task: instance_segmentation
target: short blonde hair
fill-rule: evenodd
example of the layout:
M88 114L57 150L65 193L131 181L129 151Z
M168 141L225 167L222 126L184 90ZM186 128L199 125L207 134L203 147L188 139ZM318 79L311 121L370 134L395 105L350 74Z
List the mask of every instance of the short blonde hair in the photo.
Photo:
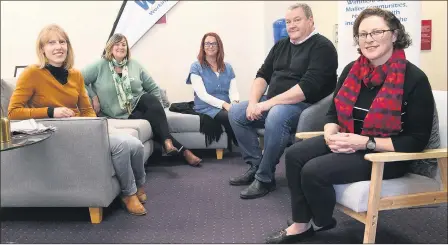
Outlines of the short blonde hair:
M127 38L122 34L118 33L116 33L112 35L106 44L106 46L104 50L104 54L102 57L107 60L110 61L114 58L112 53L112 49L114 45L120 42L124 39L126 42L127 48L127 52L126 56L127 60L129 60L131 55L130 56L130 51Z
M64 62L64 66L67 70L72 68L74 65L74 54L72 46L68 36L66 32L59 26L55 24L50 24L42 29L38 36L36 43L36 52L38 59L38 66L43 69L48 62L43 51L43 48L47 43L51 37L51 35L56 34L59 38L64 39L67 43L67 56Z

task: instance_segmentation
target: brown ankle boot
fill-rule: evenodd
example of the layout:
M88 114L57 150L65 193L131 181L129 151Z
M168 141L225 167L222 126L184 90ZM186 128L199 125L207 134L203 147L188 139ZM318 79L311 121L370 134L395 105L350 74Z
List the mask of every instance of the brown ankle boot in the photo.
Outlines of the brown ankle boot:
M178 153L178 149L175 147L174 146L171 139L167 139L166 141L165 139L164 145L165 151L168 156L172 156L177 154Z
M140 202L136 194L129 196L125 196L121 197L121 200L125 208L130 214L137 215L145 215L147 212L143 205Z
M143 204L147 201L147 196L143 188L141 187L137 189L137 193L136 194L140 202Z
M194 166L199 166L199 165L202 161L202 159L201 159L196 156L189 150L185 150L183 156L184 154L185 159L189 165Z

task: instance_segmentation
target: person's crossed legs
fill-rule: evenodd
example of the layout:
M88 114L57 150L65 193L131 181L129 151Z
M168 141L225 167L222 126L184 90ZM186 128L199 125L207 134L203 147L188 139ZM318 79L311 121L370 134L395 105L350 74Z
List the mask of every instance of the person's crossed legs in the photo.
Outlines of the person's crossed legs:
M290 139L292 131L295 131L301 112L309 106L307 103L301 103L289 105L277 105L273 107L268 111L263 113L261 119L254 121L247 120L246 111L248 105L247 101L232 105L229 115L229 120L239 144L244 161L251 166L243 175L230 179L230 185L251 185L240 193L240 198L247 199L257 198L265 195L275 189L275 179L274 177L276 166ZM260 148L256 129L265 127L264 142L264 151Z

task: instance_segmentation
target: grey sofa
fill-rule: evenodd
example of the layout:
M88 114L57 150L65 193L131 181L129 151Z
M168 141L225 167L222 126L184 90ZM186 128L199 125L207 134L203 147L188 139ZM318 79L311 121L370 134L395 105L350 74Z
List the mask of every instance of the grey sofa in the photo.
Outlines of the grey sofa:
M154 150L153 134L149 123L145 120L123 120L100 118L72 118L68 119L41 119L36 121L43 124L55 126L58 130L46 141L27 147L4 152L1 153L1 207L89 207L90 214L92 223L100 223L102 218L102 208L108 206L120 192L119 186L111 162L108 133L124 132L134 136L143 142L145 154L145 161L150 157ZM227 135L224 133L220 140L205 147L205 136L199 132L199 116L174 113L166 109L167 116L170 130L175 138L186 147L190 149L216 149L217 158L222 159L223 151L227 146ZM2 108L6 113L10 98L16 86L16 78L11 79L1 79L1 104Z
M122 132L131 134L141 140L144 146L144 159L147 160L153 152L154 146L150 124L145 120L106 120L106 118L71 118L67 119L39 119L35 121L47 126L51 125L56 127L57 131L48 139L40 143L22 148L1 152L1 207L89 207L90 214L92 223L100 223L102 218L102 208L108 206L120 192L119 184L112 166L109 145L109 133ZM16 79L1 79L1 104L2 108L6 113L10 98L15 87Z
M212 149L216 150L216 156L218 160L223 158L224 149L227 148L228 137L225 131L221 136L220 140L216 142L212 142L210 145L206 146L205 141L205 136L199 131L200 127L200 120L199 116L195 115L183 114L169 111L168 107L165 111L166 113L170 131L173 137L177 140L188 149Z

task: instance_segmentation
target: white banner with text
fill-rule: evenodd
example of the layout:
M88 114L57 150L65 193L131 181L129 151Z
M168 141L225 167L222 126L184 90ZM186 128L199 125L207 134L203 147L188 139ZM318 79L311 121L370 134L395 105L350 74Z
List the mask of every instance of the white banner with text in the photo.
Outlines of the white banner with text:
M160 1L137 0L133 1L126 1L124 8L118 18L118 22L113 33L120 33L126 36L128 40L129 44L129 48L132 48L134 44L138 42L141 37L164 15L175 5L176 5L178 1Z
M408 32L412 40L412 45L404 51L409 61L418 66L420 62L421 24L421 1L339 1L338 5L338 31L337 35L338 63L338 74L340 74L347 64L357 59L359 56L353 37L353 23L362 10L368 7L377 7L388 10L395 14L404 26L407 33Z

